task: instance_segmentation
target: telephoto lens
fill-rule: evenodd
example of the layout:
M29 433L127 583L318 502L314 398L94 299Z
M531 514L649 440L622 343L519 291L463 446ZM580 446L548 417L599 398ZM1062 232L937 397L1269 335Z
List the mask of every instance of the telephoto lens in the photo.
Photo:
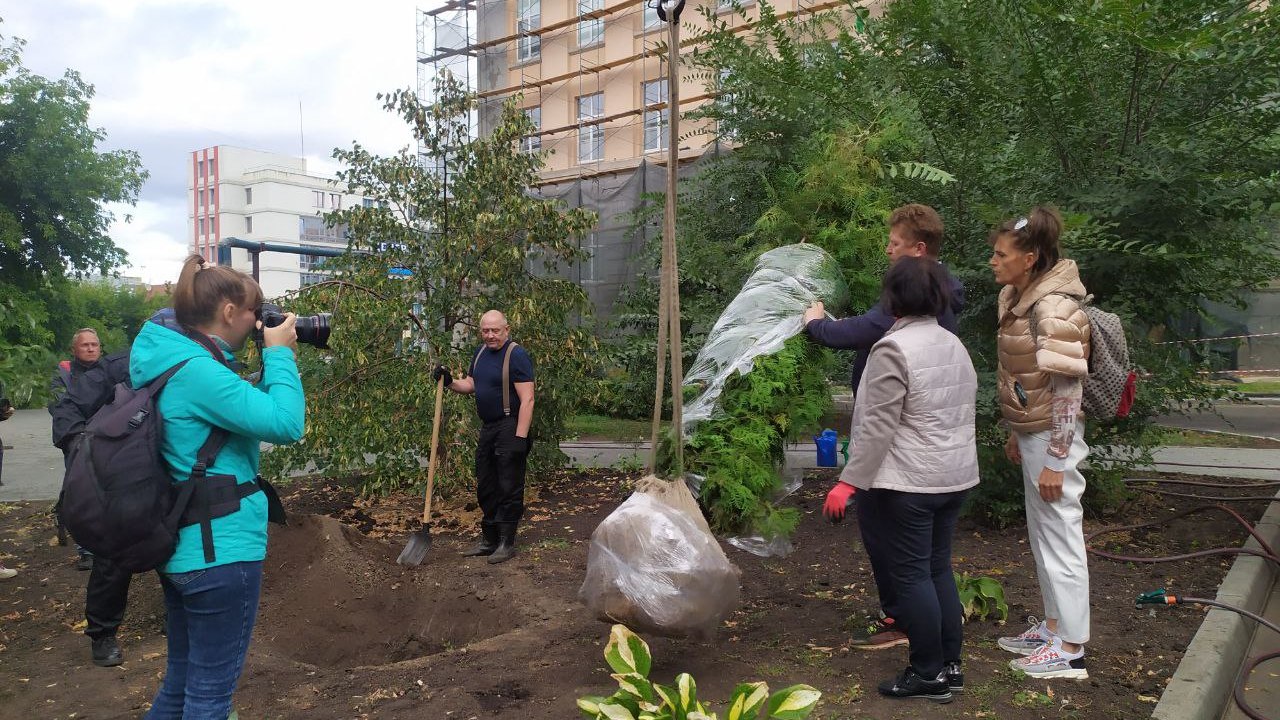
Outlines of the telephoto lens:
M315 315L297 317L295 327L298 341L320 349L327 349L330 332L330 313L319 313ZM265 328L278 326L285 321L285 312L277 305L263 302L258 311L257 316ZM259 330L255 332L255 340L260 348L265 346L263 333Z

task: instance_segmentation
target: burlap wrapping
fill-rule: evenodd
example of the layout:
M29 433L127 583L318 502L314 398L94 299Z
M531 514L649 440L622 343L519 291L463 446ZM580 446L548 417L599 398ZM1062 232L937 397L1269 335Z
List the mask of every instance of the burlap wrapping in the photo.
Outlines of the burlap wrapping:
M578 596L593 614L602 621L622 623L636 632L675 637L709 637L739 602L739 571L728 559L706 523L696 501L683 481L669 482L650 476L638 482L635 492L598 526L591 536L586 576Z

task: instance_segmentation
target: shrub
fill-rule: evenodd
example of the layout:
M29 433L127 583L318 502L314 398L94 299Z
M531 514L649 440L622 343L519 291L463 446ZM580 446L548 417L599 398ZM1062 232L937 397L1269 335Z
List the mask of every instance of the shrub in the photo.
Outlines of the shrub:
M648 677L652 662L647 644L623 625L614 624L603 656L613 671L612 677L618 682L619 690L609 697L588 696L577 699L577 705L585 717L594 720L717 720L719 716L698 700L695 681L687 672L676 676L674 687L651 682ZM821 692L808 685L796 684L771 694L765 681L739 684L730 697L725 720L799 720L811 714L821 696Z

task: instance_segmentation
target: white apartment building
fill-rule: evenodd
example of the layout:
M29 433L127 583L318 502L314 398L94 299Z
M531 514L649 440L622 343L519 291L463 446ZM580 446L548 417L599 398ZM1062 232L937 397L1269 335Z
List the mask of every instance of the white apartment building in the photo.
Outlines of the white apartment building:
M212 263L229 260L232 267L251 273L252 262L249 250L224 247L229 238L293 246L346 249L344 227L325 227L324 213L358 204L373 202L347 192L330 178L308 173L303 158L224 145L219 145L191 152L188 191L190 249ZM259 281L267 298L275 297L327 277L319 265L323 258L313 255L263 251L259 256Z

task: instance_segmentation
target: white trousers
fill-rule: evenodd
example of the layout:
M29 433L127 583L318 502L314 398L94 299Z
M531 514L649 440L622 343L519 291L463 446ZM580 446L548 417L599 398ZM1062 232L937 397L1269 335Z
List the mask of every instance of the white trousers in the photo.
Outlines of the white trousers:
M1047 456L1050 432L1015 433L1021 454L1026 513L1030 545L1033 553L1044 607L1044 617L1058 620L1057 634L1067 643L1083 644L1089 641L1090 614L1088 565L1082 526L1083 513L1081 501L1086 481L1077 466L1088 456L1089 449L1084 440L1085 429L1083 421L1077 421L1075 436L1068 454L1063 480L1062 497L1054 503L1047 503L1040 496L1037 482Z

